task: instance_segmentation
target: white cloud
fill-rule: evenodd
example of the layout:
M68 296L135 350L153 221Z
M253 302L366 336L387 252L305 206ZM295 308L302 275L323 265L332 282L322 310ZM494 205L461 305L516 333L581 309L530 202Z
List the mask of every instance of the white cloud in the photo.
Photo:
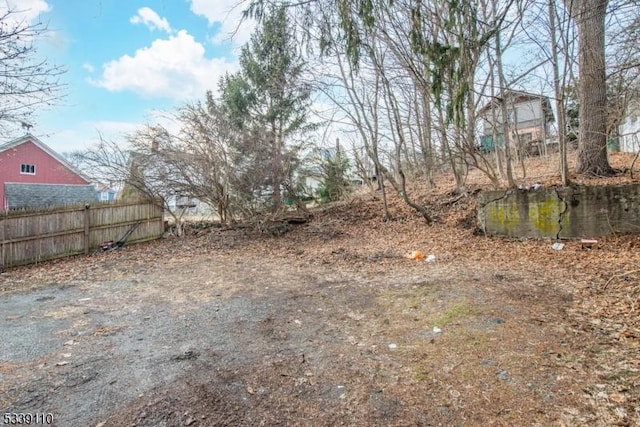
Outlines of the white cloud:
M130 22L134 24L144 24L151 30L159 29L160 30L169 33L173 32L168 21L166 18L161 18L155 11L148 7L143 7L137 10L137 15L130 18Z
M6 26L5 31L9 26L10 31L31 27L32 31L28 31L19 37L23 43L29 43L42 40L57 51L63 51L69 46L69 39L65 36L63 32L54 30L48 27L47 18L42 19L42 15L51 11L53 7L45 0L0 0L0 16L3 16L2 24Z
M214 1L208 0L191 0L191 10L194 14L205 17L210 25L217 23L221 24L219 31L214 35L213 40L216 43L221 43L228 40L232 40L235 45L242 45L248 41L256 25L254 20L248 20L241 22L244 2L236 0L218 0Z
M51 10L51 6L44 0L5 0L0 2L0 13L4 14L8 11L14 12L9 17L12 24L17 24L23 21L30 23L36 20L40 14L48 12Z
M52 7L48 4L46 0L0 0L0 16L4 16L3 23L13 29L16 28L23 28L27 26L38 24L41 20L39 15L51 11Z
M155 111L147 111L139 122L110 120L82 121L74 123L72 127L42 126L37 136L58 153L89 150L95 148L100 142L100 138L117 143L121 147L127 149L128 145L127 136L145 128L148 124L152 125L159 124L165 127L171 132L177 132L180 125L173 120L169 113L165 114Z
M82 63L82 68L90 73L92 73L95 71L95 67L92 64L88 63L84 63L83 65Z
M226 73L235 71L237 64L229 63L223 58L205 58L205 48L183 29L166 39L157 39L150 46L137 50L133 56L125 55L104 65L101 79L91 83L112 91L122 91L129 90L145 96L169 98L183 100L202 96L208 89L215 90L220 77Z
M48 29L39 38L45 42L50 46L56 50L60 52L65 51L70 45L71 41L65 33L61 31Z

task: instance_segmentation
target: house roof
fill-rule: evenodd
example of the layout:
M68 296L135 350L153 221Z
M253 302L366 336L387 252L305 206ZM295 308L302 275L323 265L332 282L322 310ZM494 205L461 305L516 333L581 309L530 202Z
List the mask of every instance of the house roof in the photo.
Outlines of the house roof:
M118 192L118 189L115 188L116 186L104 183L97 183L95 186L97 191L102 192Z
M97 199L97 193L93 185L74 185L52 184L10 183L4 183L5 195L9 209L22 209L40 207L63 205L68 205L89 202L95 202Z
M23 136L12 140L4 144L0 145L0 153L18 146L27 142L32 142L67 168L84 179L89 183L91 180L80 171L65 160L64 157L59 154L43 142L33 135L28 133Z
M543 109L545 111L545 115L548 121L554 121L554 117L549 97L539 94L535 94L522 91L508 90L505 93L505 98L511 103L516 104L532 100L541 100ZM499 106L504 99L496 96L485 105L478 111L478 114L482 114L489 110L494 106Z

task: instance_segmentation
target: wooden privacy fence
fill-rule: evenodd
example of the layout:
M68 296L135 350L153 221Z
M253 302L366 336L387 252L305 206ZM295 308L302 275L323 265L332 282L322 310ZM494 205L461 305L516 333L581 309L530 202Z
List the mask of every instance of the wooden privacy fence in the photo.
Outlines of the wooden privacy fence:
M164 229L163 210L159 203L148 201L118 201L86 205L0 213L0 266L5 267L33 263L49 259L80 254L87 254L105 241L118 241L134 224L139 223L127 240L127 243L139 242L156 239L162 236Z

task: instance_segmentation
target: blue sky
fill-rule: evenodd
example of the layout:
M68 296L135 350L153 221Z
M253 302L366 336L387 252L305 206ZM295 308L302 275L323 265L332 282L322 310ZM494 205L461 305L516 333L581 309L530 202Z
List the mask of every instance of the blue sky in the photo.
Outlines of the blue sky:
M99 131L107 139L122 140L123 133L132 131L141 124L162 121L162 114L185 102L203 98L206 90L216 89L218 79L225 73L237 70L237 51L248 40L254 25L249 22L238 27L242 7L237 7L237 0L9 0L8 4L23 12L26 19L35 22L39 20L48 23L49 33L38 45L39 55L46 56L52 63L63 66L67 71L62 78L67 85L65 99L55 106L36 114L31 132L59 153L88 148L97 143ZM24 131L16 130L15 138Z

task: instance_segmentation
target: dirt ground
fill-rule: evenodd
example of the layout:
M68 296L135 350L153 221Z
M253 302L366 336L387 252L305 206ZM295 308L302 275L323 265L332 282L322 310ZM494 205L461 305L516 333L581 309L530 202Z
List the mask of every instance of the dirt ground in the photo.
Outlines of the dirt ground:
M392 221L382 222L380 194L364 195L316 212L312 222L290 227L283 236L273 236L250 229L201 229L182 239L168 239L127 247L123 250L11 269L0 274L0 401L1 412L52 413L56 426L382 425L405 426L583 426L640 425L640 306L638 236L614 236L600 240L592 250L583 250L579 242L568 241L562 251L553 251L551 241L498 239L478 235L473 225L474 202L471 196L448 203L446 191L441 189L433 203L439 221L430 228L399 200L391 200ZM407 259L404 255L416 249L436 256L435 262Z

